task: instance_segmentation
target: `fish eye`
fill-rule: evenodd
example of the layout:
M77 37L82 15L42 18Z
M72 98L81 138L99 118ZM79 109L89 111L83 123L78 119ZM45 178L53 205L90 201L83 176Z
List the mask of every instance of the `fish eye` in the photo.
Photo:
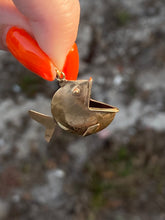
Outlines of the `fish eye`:
M77 86L76 86L72 88L72 94L75 95L79 95L80 93L80 88Z

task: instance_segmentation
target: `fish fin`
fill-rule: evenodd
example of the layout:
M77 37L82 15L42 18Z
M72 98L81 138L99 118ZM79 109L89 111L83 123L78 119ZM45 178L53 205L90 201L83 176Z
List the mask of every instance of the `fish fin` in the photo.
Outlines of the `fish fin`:
M96 124L91 126L87 128L87 129L83 135L83 136L87 136L93 134L94 132L95 134L100 125L99 123Z
M50 141L53 135L55 128L55 124L53 128L46 128L45 135L45 139L47 142L51 142Z
M49 142L54 132L55 128L55 123L52 117L38 112L31 110L29 112L30 117L36 121L44 126L45 126L46 129L45 134L45 138L47 142Z

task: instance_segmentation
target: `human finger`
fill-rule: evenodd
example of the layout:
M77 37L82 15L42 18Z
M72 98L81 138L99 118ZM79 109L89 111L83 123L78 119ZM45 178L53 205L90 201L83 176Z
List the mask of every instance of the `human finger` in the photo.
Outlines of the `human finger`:
M79 22L80 10L79 0L53 0L49 1L41 0L30 0L26 1L18 0L13 0L16 6L23 15L27 17L33 34L40 47L51 59L55 63L59 69L63 69L62 68L65 62L65 59L70 49L76 40Z

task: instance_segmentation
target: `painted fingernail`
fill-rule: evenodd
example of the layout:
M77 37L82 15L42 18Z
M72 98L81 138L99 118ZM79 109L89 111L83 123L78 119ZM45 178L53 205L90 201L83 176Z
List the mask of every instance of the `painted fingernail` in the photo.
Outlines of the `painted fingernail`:
M9 50L15 57L17 60L30 70L41 77L47 80L51 81L55 79L56 75L55 66L48 56L43 52L36 41L23 29L21 29L17 27L11 27L7 33L6 39L6 43Z
M79 67L79 58L78 49L76 43L74 43L74 44L70 50L66 58L64 66L62 71L64 72L65 76L66 79L69 80L76 80L78 75Z

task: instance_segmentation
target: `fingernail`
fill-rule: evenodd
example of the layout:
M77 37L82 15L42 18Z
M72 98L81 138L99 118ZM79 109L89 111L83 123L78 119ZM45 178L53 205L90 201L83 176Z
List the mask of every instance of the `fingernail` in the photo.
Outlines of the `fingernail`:
M53 81L56 77L56 75L55 66L48 56L43 52L36 41L32 38L30 34L29 34L23 29L16 27L11 27L7 33L6 38L6 42L8 49L18 61L24 65L27 68L33 72L46 80Z
M66 58L64 66L62 71L64 72L65 76L66 79L69 80L76 80L78 75L79 67L79 56L78 49L76 43L74 43L74 44L70 50Z

